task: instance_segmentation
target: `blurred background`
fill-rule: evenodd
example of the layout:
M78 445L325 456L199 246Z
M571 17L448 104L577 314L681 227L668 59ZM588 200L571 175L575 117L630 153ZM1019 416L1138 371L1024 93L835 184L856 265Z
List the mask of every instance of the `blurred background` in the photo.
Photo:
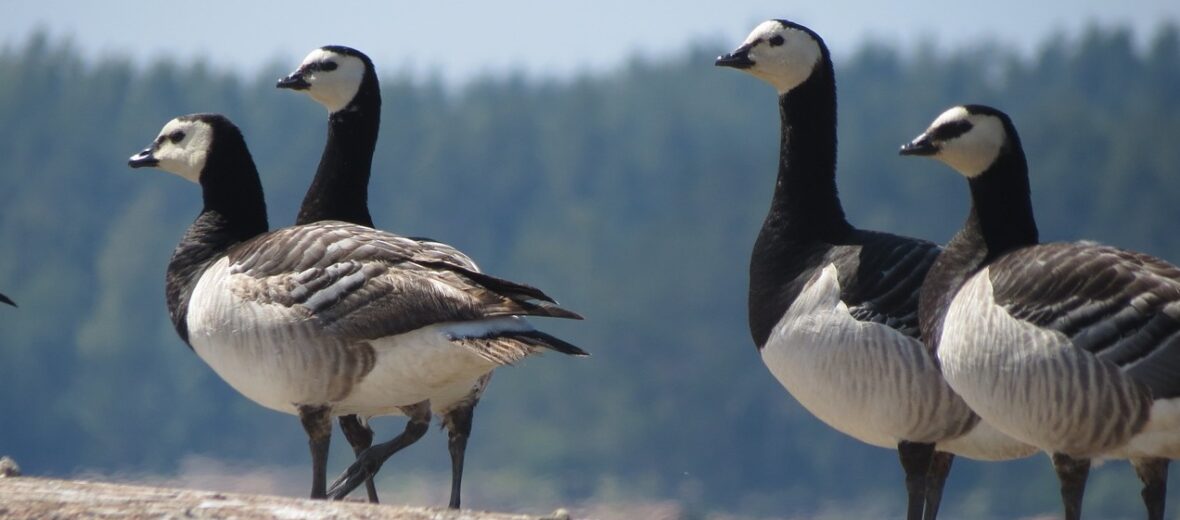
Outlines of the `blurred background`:
M477 412L465 479L464 506L536 513L560 507L620 518L837 518L901 516L905 497L896 452L861 445L819 423L791 400L762 364L745 327L746 263L775 181L779 119L774 90L750 76L712 66L713 57L734 48L759 21L784 16L823 34L836 60L840 110L839 185L846 212L855 225L946 242L966 214L968 192L961 178L932 161L899 158L895 151L950 104L990 103L1012 114L1028 151L1037 216L1044 240L1093 239L1180 260L1180 1L995 1L986 3L833 1L811 4L766 1L416 2L205 1L197 5L133 1L75 2L55 0L12 4L0 20L0 290L21 305L0 308L0 449L31 474L305 495L310 471L304 435L295 418L263 409L230 390L177 337L165 313L162 278L171 250L200 208L199 190L175 176L126 169L126 158L148 144L168 118L197 111L224 112L242 127L262 173L273 227L290 224L324 145L326 116L319 104L272 85L320 44L350 44L373 56L383 83L383 122L371 190L373 217L384 230L444 240L466 251L491 273L537 285L589 318L581 323L540 323L593 353L587 360L547 355L498 372ZM945 495L944 518L1014 518L1058 513L1057 480L1044 456L996 465L957 460ZM384 501L445 505L450 475L445 436L434 431L387 463L378 482ZM1114 461L1092 472L1084 508L1094 518L1141 518L1138 481L1127 463ZM345 469L352 454L337 431L329 477ZM380 439L401 431L403 419L375 419ZM1170 517L1180 519L1180 485L1172 485Z

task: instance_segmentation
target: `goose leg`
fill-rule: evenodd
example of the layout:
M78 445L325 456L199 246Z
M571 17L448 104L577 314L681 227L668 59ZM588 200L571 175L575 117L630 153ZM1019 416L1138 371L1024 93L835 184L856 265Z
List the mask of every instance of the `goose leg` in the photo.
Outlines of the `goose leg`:
M907 520L922 520L927 484L927 476L930 469L935 447L934 443L914 443L906 441L901 441L897 448L901 464L906 475L906 486L908 495Z
M372 445L373 435L373 430L356 415L348 415L338 417L339 424L343 433L353 450L355 456L359 457L361 453ZM377 503L379 502L373 478L368 478L365 482L369 503Z
M478 397L473 400L464 402L448 411L443 417L443 424L448 432L448 447L450 452L452 465L452 482L450 498L448 507L452 509L458 509L460 505L461 488L464 465L466 447L472 426L474 409L478 401Z
M331 432L331 421L330 408L325 405L316 406L308 405L298 405L299 418L308 437L312 463L312 487L310 498L315 499L322 499L326 497L325 485L326 479L326 468Z
M409 418L404 431L393 439L387 442L375 445L363 451L346 471L332 483L328 490L327 496L334 500L342 499L363 482L377 473L386 460L397 452L419 440L427 431L432 416L428 400L413 405L400 408Z
M1051 457L1056 472L1059 478L1061 488L1060 490L1064 508L1065 520L1080 520L1083 498L1090 465L1090 459L1076 459L1062 453L1054 453Z
M927 477L927 487L926 485L924 520L935 520L939 510L943 489L954 459L954 455L946 452L935 451L931 461L931 465Z
M1163 520L1165 509L1166 492L1169 460L1160 458L1145 458L1143 459L1132 459L1132 464L1137 474L1144 485L1141 494L1146 507L1148 520Z

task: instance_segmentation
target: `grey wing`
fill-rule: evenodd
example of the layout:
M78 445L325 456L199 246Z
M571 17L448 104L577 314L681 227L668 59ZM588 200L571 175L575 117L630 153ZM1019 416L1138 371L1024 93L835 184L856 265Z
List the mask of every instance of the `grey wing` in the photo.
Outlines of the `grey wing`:
M1074 345L1118 366L1134 379L1150 388L1156 399L1180 396L1180 269L1159 259L1147 255L1089 243L1054 243L1020 250L1000 258L990 266L995 301L1014 317L1067 335Z
M416 237L409 239L417 242L420 248L414 255L414 261L419 264L434 267L445 270L450 269L465 273L465 275L503 294L511 294L522 299L534 299L553 304L558 302L537 288L526 285L483 274L472 259L452 246L428 238Z
M242 276L244 281L235 285L243 297L298 310L318 322L325 332L351 339L371 339L403 333L436 323L472 321L496 317L534 315L580 319L578 315L552 304L550 299L530 297L534 294L544 295L539 290L466 269L461 264L475 265L453 248L434 242L423 242L360 226L331 222L285 228L244 243L230 252L230 273Z
M853 317L858 320L885 324L911 337L918 337L918 305L920 288L927 272L939 254L940 248L931 242L882 233L862 231L859 248L846 247L836 262L840 272L841 296Z
M477 264L469 257L454 247L447 244L423 237L411 237L408 239L418 242L421 249L417 256L420 262L427 263L439 263L453 266L470 271L479 271Z

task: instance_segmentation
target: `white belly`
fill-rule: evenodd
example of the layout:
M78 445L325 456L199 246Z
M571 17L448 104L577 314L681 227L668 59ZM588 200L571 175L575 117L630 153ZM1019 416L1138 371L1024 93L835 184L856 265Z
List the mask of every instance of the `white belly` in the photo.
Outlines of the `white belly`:
M444 333L447 324L426 327L404 334L372 342L377 354L377 362L373 370L362 379L348 396L334 406L342 413L354 413L366 415L380 415L399 413L396 408L429 399L433 409L452 403L468 395L477 384L479 378L498 366L449 340Z
M991 461L998 461L1009 460L1027 457L1038 451L1036 447L1019 441L1001 432L984 420L980 420L970 431L959 437L937 443L937 450L976 460Z
M1180 459L1180 398L1157 400L1153 403L1150 414L1150 418L1143 430L1131 438L1127 444L1102 457L1113 458L1148 458L1152 457L1174 459Z
M762 351L763 360L774 376L801 405L826 424L865 443L894 449L899 441L934 442L958 433L970 416L970 411L943 381L932 360L920 342L884 325L855 321L840 298L836 267L828 265L807 285L776 326Z

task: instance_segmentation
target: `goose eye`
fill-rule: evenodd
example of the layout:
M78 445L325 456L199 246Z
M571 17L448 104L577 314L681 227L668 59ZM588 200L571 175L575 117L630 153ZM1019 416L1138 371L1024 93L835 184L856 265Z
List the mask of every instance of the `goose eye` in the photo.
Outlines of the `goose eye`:
M334 70L338 67L337 63L330 61L321 63L320 70L325 71L325 72Z
M780 35L776 35L771 37L768 41L771 46L781 46L784 42L784 38Z
M185 135L184 131L177 130L168 135L168 139L173 143L178 143L184 139Z

